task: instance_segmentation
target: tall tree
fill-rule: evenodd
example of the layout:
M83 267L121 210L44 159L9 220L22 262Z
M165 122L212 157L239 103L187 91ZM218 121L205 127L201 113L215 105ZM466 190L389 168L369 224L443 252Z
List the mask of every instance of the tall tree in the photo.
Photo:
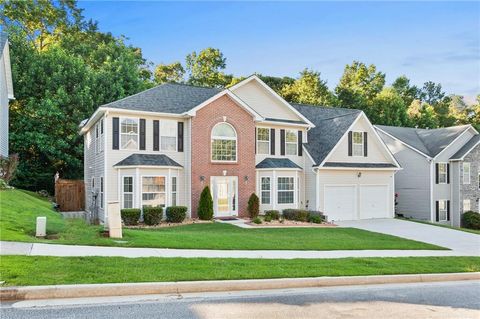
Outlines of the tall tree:
M287 76L281 77L270 76L258 74L259 78L263 81L276 92L276 93L281 94L282 89L287 85L292 85L295 81L295 79Z
M226 66L226 59L221 51L210 47L203 50L198 53L195 51L187 55L186 60L186 68L189 74L188 82L193 85L213 87L223 87L230 83L233 77L222 72Z
M423 103L419 100L414 100L408 108L407 112L411 125L412 126L422 128L437 128L439 125L438 119L434 109L432 106L426 103Z
M384 88L373 100L371 110L372 111L371 120L376 124L386 125L399 126L407 125L408 121L407 108L402 98L395 89L391 88Z
M183 82L185 71L183 67L180 62L176 62L169 64L160 64L156 66L154 74L155 82L159 84L170 82L179 83Z
M398 93L403 100L406 106L410 105L413 101L415 99L419 97L419 88L414 85L410 85L410 80L404 75L402 75L395 80L392 85L393 89Z
M314 70L305 69L300 73L300 77L291 84L285 84L281 90L281 94L287 101L291 102L318 105L330 106L335 105L334 96L328 87L326 81L322 80L320 76L320 72L312 71Z

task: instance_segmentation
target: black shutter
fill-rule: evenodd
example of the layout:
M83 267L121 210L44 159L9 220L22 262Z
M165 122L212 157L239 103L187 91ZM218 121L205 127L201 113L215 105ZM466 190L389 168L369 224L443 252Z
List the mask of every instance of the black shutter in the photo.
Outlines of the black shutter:
M282 129L280 131L280 138L281 154L279 155L285 155L285 131L286 130Z
M438 184L439 184L439 165L437 162L435 165L435 183Z
M275 155L275 129L271 128L273 129L270 129L270 151L271 155Z
M255 154L257 154L257 128L255 128Z
M353 135L352 131L349 131L348 134L348 156L352 156L352 149L353 151L352 140L353 136L351 135Z
M450 221L450 200L447 200L447 221Z
M303 147L302 149L303 141L303 133L300 129L298 132L298 156L303 156Z
M146 141L145 137L146 133L146 129L145 125L146 123L145 119L140 119L140 150L145 150L146 146L145 148Z
M101 129L101 134L105 133L104 132L104 125L103 118L100 123L101 123L101 127L100 125Z
M436 201L436 220L438 223L439 219L439 201Z
M153 150L155 151L159 151L159 120L153 120Z
M447 164L447 184L451 183L450 182L450 164Z
M177 127L177 134L178 132L177 141L178 145L177 150L179 152L183 152L184 150L184 122L178 122Z
M114 117L112 118L113 124L113 130L112 139L113 137L112 144L112 149L117 150L119 149L119 119L118 117Z
M368 155L368 146L367 142L368 140L368 136L367 132L364 132L364 157L367 157Z

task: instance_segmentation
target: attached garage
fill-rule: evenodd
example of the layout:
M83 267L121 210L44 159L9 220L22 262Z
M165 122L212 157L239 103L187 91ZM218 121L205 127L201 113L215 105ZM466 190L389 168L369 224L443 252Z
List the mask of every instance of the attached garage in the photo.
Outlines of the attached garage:
M329 220L351 220L356 219L356 201L356 194L357 190L355 185L344 185L340 186L326 185L325 188L325 212L329 212L328 215Z
M386 218L391 217L388 207L388 201L391 200L388 189L388 185L360 185L359 194L360 215L360 219L382 218Z

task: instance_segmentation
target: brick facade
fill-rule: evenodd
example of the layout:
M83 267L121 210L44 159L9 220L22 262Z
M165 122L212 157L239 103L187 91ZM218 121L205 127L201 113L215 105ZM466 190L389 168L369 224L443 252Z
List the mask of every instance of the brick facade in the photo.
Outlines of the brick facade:
M210 176L223 176L223 170L227 171L227 176L238 176L238 208L239 216L248 216L247 207L248 198L256 189L255 166L255 123L253 117L240 106L227 96L223 96L197 111L196 115L192 120L191 134L192 138L192 172L191 176L192 192L192 217L198 217L197 213L200 195L204 187L210 184ZM211 158L211 130L217 123L224 122L224 120L234 127L237 133L237 163L212 163ZM201 175L205 177L204 181L200 180ZM248 176L248 180L244 179Z
M470 199L471 210L478 212L480 212L479 202L480 196L479 182L480 162L479 163L480 155L480 145L478 145L465 157L464 162L470 162L470 184L463 184L463 165L460 166L460 195L460 211L463 215L463 199Z

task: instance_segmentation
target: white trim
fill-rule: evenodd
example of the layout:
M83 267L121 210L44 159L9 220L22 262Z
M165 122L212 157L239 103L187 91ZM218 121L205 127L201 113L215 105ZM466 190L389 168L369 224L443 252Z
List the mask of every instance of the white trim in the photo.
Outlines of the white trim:
M132 197L132 208L135 208L135 177L132 175L123 175L119 174L120 180L120 187L121 193L120 191L121 196L120 201L120 206L123 210L125 208L124 203L124 193L125 195L124 188L124 178L128 178L128 177L132 178L132 193L131 191Z
M284 122L280 120L279 121L263 120L259 120L261 121L256 121L259 123L279 126L281 127L290 126L306 128L307 128L308 131L311 127L309 124L293 123L286 121Z
M462 165L462 185L470 185L471 183L471 163L469 162L463 162ZM465 168L466 164L468 167L468 183L466 183L465 174Z
M463 161L465 157L466 156L478 145L480 144L480 140L472 146L461 158L453 159L451 157L450 161Z
M260 201L261 205L272 205L272 180L271 176L260 176L259 180L260 188L259 186L260 196ZM269 190L263 190L263 183L262 181L264 178L269 180ZM263 192L267 192L269 193L268 200L269 198L269 203L264 203L263 200Z
M365 157L365 143L364 139L365 139L364 131L353 131L352 129L352 157ZM356 145L361 145L361 155L355 155L354 152L354 146ZM360 143L355 143L354 140L354 135L355 133L360 134L362 142Z
M433 158L434 160L436 159L452 145L464 135L465 135L468 130L471 129L478 133L471 125L467 125L467 128L458 136L450 143L440 152Z
M303 151L303 153L307 154L308 158L310 159L314 166L315 166L316 163L312 156L310 154L305 146L306 145L302 145Z
M214 125L211 130L210 135L210 162L213 163L237 163L239 154L238 153L238 135L236 130L234 126L231 124L225 121L221 122L219 122ZM228 140L235 141L235 160L214 160L212 159L213 155L213 151L212 142L214 140L214 136L217 141L218 140ZM218 136L215 136L213 134L214 129L218 126L223 124L226 124L232 128L235 134L235 138Z
M210 186L211 184L210 190L212 194L213 205L214 209L214 217L238 216L239 212L239 199L238 195L239 189L239 181L238 176L211 176L210 179ZM235 210L230 210L230 208L232 204L232 199L234 198L229 198L229 211L230 215L222 216L218 216L218 212L217 199L214 197L216 196L215 191L217 190L216 183L216 179L225 179L227 183L227 184L232 182L234 181L235 188L234 193L235 191L234 197L235 195Z
M165 194L165 200L164 207L162 208L166 209L168 206L168 201L167 188L168 180L167 182L168 176L166 175L141 175L140 178L140 187L138 191L138 192L140 196L140 209L143 210L143 178L146 177L154 177L152 178L159 177L163 177L164 179L165 185L165 189L163 193ZM160 194L163 192L146 192L149 193L156 193Z
M137 151L140 150L140 118L138 117L119 117L119 149L117 150ZM123 148L122 141L122 134L125 135L127 135L127 133L122 133L122 120L126 120L124 119L131 119L136 120L137 127L137 131L136 136L137 134L137 149Z
M401 140L396 137L381 129L377 126L375 126L375 129L380 131L384 134L395 140L399 141L400 143L414 151L427 158L427 159L431 159L433 158L428 155L415 148L407 143Z
M445 222L449 221L448 218L448 200L446 199L438 199L439 207L438 211L439 217L438 223L439 222ZM444 202L445 206L445 210L444 208L445 214L445 219L441 219L441 215L440 202Z
M258 171L302 171L302 169L300 168L254 168Z
M109 176L107 168L108 168L107 163L108 158L107 153L110 150L107 150L107 131L108 133L107 124L107 120L109 113L108 109L103 115L102 117L103 121L103 128L104 130L103 135L104 139L103 144L103 152L101 156L105 157L104 158L104 172L103 170L104 180L104 192L105 202L107 199L108 191L108 187L105 187L105 185L107 185L108 178L105 177ZM104 216L105 220L104 223L108 225L108 209L104 209Z
M284 144L285 151L285 155L283 156L299 156L298 153L298 132L292 129L284 129L285 131L285 137L284 141L285 145ZM288 154L287 149L287 145L289 145L294 144L295 148L295 153L293 154ZM293 134L295 137L295 142L288 142L287 139L287 133L291 132L290 133L294 132L293 133ZM302 133L303 135L303 132ZM303 148L303 145L302 146Z
M352 167L327 167L324 166L320 167L316 167L320 170L354 170L358 171L359 170L364 171L362 170L369 171L396 171L403 170L403 168L398 168L394 167L388 168L372 168Z
M435 210L434 189L434 185L435 181L434 180L436 175L435 172L435 165L434 161L431 158L429 159L430 163L430 177L429 175L430 183L430 212L431 210L430 217L432 222L436 221L435 214L436 214Z
M297 203L296 201L296 197L295 193L296 193L297 182L295 176L288 176L278 175L280 176L276 176L275 185L276 183L276 205L282 205L280 206L288 205L292 205L296 207ZM293 180L293 190L278 190L278 180L281 178L292 178ZM293 193L293 203L279 203L278 200L279 199L278 192L289 192L292 191Z
M183 169L183 167L175 166L165 166L147 165L127 165L123 166L114 165L113 168L120 169L126 168L124 169L131 168L148 168L165 169Z
M270 155L271 153L271 128L263 126L258 126L254 129L256 129L256 137L255 135L256 142L255 140L256 146L256 155ZM258 131L260 129L264 129L268 130L268 142L268 146L267 153L259 153L259 149L258 144L259 141L258 136L259 136ZM262 141L260 141L264 143L267 142L267 141L263 140Z
M435 164L438 164L438 172L434 172L437 174L438 174L438 183L435 184L439 185L445 185L449 184L449 166L448 168L449 163L447 162L438 162ZM445 174L444 172L445 178L445 182L440 182L440 165L445 165Z

